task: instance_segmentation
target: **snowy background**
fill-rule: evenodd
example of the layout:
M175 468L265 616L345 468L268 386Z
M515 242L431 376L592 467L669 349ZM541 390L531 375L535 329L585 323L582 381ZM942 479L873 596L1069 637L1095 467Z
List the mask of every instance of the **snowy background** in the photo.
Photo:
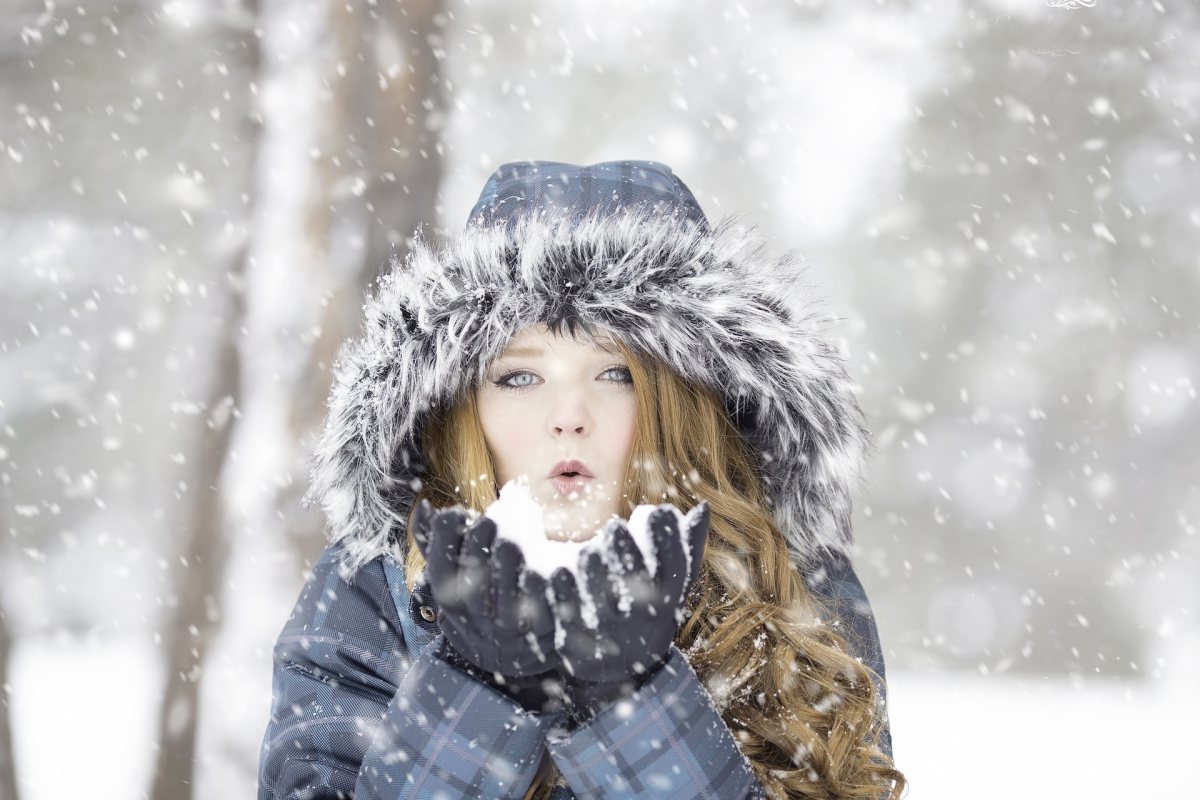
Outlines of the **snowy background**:
M0 797L62 798L66 770L96 798L252 797L270 699L270 649L322 544L321 518L298 507L336 347L359 328L362 295L391 247L402 252L419 222L431 236L460 227L491 170L507 160L657 159L673 166L714 220L731 213L759 226L774 252L802 253L809 281L834 312L879 452L855 512L859 573L876 611L888 667L895 755L915 798L1190 796L1184 735L1200 704L1200 428L1195 385L1200 374L1200 119L1200 7L1191 2L1093 0L690 2L371 0L8 0L0 25L0 705Z

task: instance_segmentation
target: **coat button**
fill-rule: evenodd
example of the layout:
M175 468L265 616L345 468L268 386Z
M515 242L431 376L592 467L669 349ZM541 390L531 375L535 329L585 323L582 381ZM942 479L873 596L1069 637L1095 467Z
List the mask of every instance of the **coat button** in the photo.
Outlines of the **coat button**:
M428 622L433 623L436 619L436 615L433 609L428 606L421 606L420 609L421 616Z

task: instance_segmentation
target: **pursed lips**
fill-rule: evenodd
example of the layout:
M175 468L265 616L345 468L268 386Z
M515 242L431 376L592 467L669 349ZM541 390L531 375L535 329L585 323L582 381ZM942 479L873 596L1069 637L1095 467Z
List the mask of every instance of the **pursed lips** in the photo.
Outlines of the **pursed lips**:
M555 465L553 472L549 477L558 495L568 495L580 492L585 484L593 478L591 471L583 462L576 459L561 461Z
M577 459L571 459L558 462L548 477L552 479L560 476L593 478L594 475L584 462Z

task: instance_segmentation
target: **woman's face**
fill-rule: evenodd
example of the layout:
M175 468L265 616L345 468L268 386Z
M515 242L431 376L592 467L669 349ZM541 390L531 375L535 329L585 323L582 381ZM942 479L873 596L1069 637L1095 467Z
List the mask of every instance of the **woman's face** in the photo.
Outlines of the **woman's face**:
M583 540L591 537L613 514L620 515L624 471L634 436L636 405L631 376L625 359L615 349L608 351L599 346L610 341L577 343L567 335L555 337L545 325L527 327L513 337L505 350L490 366L485 380L475 393L485 438L498 472L498 490L511 480L526 477L532 495L544 508L547 537L560 540ZM577 481L578 492L553 479L554 467L563 460L580 460L594 477Z

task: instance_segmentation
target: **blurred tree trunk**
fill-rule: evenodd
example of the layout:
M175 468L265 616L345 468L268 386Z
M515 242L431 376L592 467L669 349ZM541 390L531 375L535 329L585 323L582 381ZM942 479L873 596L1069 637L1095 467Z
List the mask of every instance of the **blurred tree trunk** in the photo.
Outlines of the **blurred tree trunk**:
M329 2L330 47L325 62L326 112L316 114L314 173L302 220L304 237L318 284L328 287L313 323L317 335L285 395L294 465L302 480L292 482L275 500L299 562L311 567L325 545L323 514L301 513L300 498L307 487L306 461L324 418L331 377L330 367L339 346L360 329L363 294L385 266L390 251L404 259L411 237L419 223L435 220L436 196L442 173L441 133L445 118L440 63L444 20L442 0L409 1L376 5Z
M181 563L174 566L176 602L162 636L165 643L165 683L159 718L158 749L152 797L156 800L181 800L191 797L195 770L195 751L200 685L206 653L219 630L221 589L231 543L225 529L220 487L241 394L236 337L244 316L240 288L231 288L231 314L217 346L217 364L211 389L203 407L207 410L201 441L191 454L196 466L190 508L182 534ZM230 270L231 281L241 283L240 268Z
M224 512L221 476L229 460L230 444L242 402L241 363L238 340L246 320L246 271L252 237L248 235L220 268L226 284L227 315L213 326L213 373L203 405L204 428L196 432L196 443L187 461L194 466L179 553L179 564L172 564L175 602L168 615L162 637L165 644L165 681L159 717L158 747L151 797L155 800L187 800L193 796L200 692L206 654L219 629L221 591L231 548ZM257 34L258 0L246 0L246 17L227 16L228 34L220 40L230 60L239 62L235 74L248 76L260 86L261 55ZM249 94L249 104L241 121L247 147L255 154L262 122ZM243 209L242 224L252 225L255 169L245 173L245 194L251 207ZM216 294L214 304L223 299Z

